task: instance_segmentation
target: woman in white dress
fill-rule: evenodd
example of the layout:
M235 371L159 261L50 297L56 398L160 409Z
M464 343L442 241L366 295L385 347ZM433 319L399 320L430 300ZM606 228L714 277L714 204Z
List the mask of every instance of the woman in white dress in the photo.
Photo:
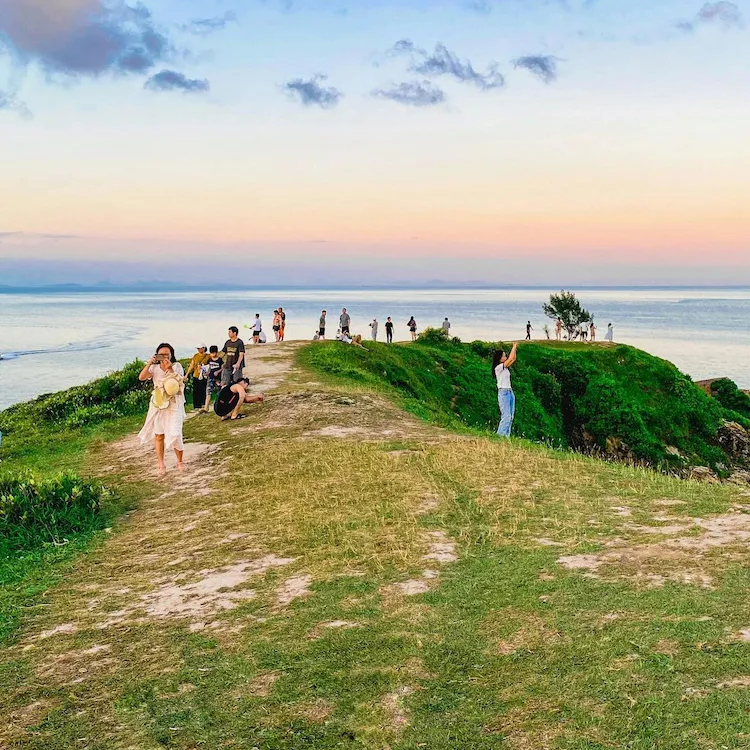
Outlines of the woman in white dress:
M138 435L142 444L154 443L157 457L159 477L166 473L165 451L173 448L177 461L177 469L183 471L183 424L185 417L184 372L182 365L176 360L174 349L169 343L163 343L157 348L156 353L144 367L139 375L139 380L144 381L153 380L154 390L145 424Z
M608 326L607 331L605 335L605 340L609 342L613 342L613 327L612 323L609 323Z

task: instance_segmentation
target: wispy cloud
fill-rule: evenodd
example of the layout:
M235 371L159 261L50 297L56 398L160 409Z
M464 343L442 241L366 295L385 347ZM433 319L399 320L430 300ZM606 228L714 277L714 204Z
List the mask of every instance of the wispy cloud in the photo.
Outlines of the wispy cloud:
M506 84L505 78L499 70L497 63L492 63L483 74L478 72L469 60L463 60L455 53L450 50L442 43L437 44L433 52L417 47L411 39L402 39L397 42L390 51L390 55L410 55L412 59L409 68L411 72L425 76L449 76L460 82L473 85L482 90L486 91L503 88Z
M156 26L148 8L141 3L131 6L124 2L106 3L102 0L44 0L43 5L37 0L0 0L0 46L4 46L20 65L37 61L47 73L70 76L98 76L105 73L128 74L146 72L168 56L170 49L169 40Z
M683 21L678 24L678 28L686 32L691 32L704 25L719 25L726 29L741 29L745 27L744 17L738 5L728 0L717 0L719 1L705 3L692 21Z
M557 68L558 58L546 55L529 55L520 57L513 61L514 68L526 70L547 84L551 83L557 79L558 73Z
M371 92L371 96L387 99L405 105L420 107L425 107L438 105L444 102L446 98L443 90L435 86L428 81L411 81L394 85L388 89L377 89Z
M169 70L163 70L149 78L144 85L146 89L159 92L170 91L181 91L185 93L202 93L210 90L210 83L206 80L194 79L190 79L180 72Z
M289 97L294 99L306 106L318 106L324 109L335 108L344 94L335 87L322 85L322 82L326 81L328 77L320 74L306 80L301 78L293 79L285 83L282 88Z
M492 7L488 1L489 0L463 0L462 6L468 10L478 14L485 15L489 14L492 10Z
M29 118L31 114L27 106L14 95L0 90L0 112L5 111L11 111L16 113L25 118Z
M227 11L221 16L213 17L209 18L195 19L186 24L184 24L179 27L182 31L199 36L206 36L224 29L231 23L238 23L238 18L236 13L232 11Z

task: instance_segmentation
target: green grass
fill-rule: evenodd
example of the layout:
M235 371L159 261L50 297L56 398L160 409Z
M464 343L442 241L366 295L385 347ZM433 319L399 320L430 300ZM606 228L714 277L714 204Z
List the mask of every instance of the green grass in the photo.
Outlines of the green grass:
M56 565L56 588L40 598L22 642L33 648L0 650L0 742L14 748L227 748L275 750L455 750L654 750L740 750L749 746L750 691L727 683L746 676L750 646L734 636L750 624L750 555L740 538L701 551L662 544L661 525L724 514L728 525L743 522L739 490L726 486L704 486L647 470L517 441L500 441L468 431L448 432L412 419L382 396L401 392L366 370L359 379L331 380L311 391L302 372L238 426L201 416L186 424L187 438L219 445L188 484L161 495L101 544ZM292 561L248 581L255 597L238 600L233 609L204 611L192 617L149 617L142 596L204 580L212 572L270 553ZM614 548L623 554L590 576L557 563L560 556L605 553ZM459 560L449 564L422 560L435 530L455 542ZM280 607L277 596L289 577L310 576L309 594ZM428 566L439 574L423 594L404 596L396 584L420 578ZM35 635L63 623L75 623L77 631L34 642ZM349 439L320 436L324 426L358 429ZM435 399L431 419L458 420ZM420 383L442 388L436 364L432 374L420 373ZM128 619L105 628L102 622L130 606ZM685 574L705 576L710 584L686 583ZM337 619L357 626L338 630L324 627ZM317 345L303 352L302 359L327 350ZM382 433L398 427L404 438Z
M711 398L668 362L628 346L537 342L521 344L512 382L518 399L514 435L554 446L643 463L671 472L683 473L692 465L707 465L724 475L732 461L717 443L717 431L724 419L739 418L737 410L744 408L745 394L734 392L722 400ZM414 345L391 345L368 343L367 350L330 342L306 348L299 354L302 364L339 379L383 390L399 397L408 411L440 424L465 426L494 433L498 419L496 388L490 365L493 350L508 344L462 343L429 333Z

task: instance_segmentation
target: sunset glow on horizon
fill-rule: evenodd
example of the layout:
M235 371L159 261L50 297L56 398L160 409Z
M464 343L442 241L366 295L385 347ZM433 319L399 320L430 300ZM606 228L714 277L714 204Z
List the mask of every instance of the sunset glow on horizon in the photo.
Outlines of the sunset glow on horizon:
M695 265L695 281L700 283L704 264L726 269L727 282L750 283L750 271L738 279L737 269L750 268L750 148L750 32L742 3L663 0L648 3L576 2L353 2L335 10L320 1L252 2L236 8L215 0L150 0L136 18L122 16L121 56L62 55L72 31L114 21L100 0L47 0L48 25L27 26L6 12L31 13L33 0L0 0L0 41L11 54L0 57L0 124L5 149L0 187L0 260L29 264L46 260L153 262L155 256L177 254L190 261L261 251L266 266L289 258L342 255L354 267L375 257L518 259L531 263L564 254L596 266L610 255L642 266Z

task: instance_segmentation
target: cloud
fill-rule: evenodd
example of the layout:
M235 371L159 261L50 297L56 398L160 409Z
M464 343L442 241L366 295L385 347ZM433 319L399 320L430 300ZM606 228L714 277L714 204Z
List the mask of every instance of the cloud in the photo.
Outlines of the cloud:
M435 86L428 81L412 81L410 82L403 82L388 89L377 89L372 92L371 96L387 99L401 104L418 107L434 106L443 103L446 98L443 90Z
M184 24L179 27L182 31L199 36L206 36L224 29L231 23L238 23L238 19L237 14L232 11L228 11L222 16L200 19L195 19L186 24Z
M202 93L210 90L210 83L206 80L190 79L180 72L169 70L163 70L150 78L144 83L144 88L154 91L160 92L167 91L181 91L187 93Z
M529 55L520 57L513 61L514 68L520 68L528 71L547 84L551 83L557 79L557 64L558 60L555 56L539 55Z
M689 32L693 31L703 25L710 25L717 24L726 29L737 28L741 29L745 27L745 23L743 15L738 5L727 0L719 0L716 2L709 2L704 4L697 14L693 21L683 21L676 25L683 31Z
M464 0L462 3L463 7L478 14L486 15L492 12L492 8L488 0Z
M289 97L296 99L306 106L318 106L325 109L334 108L344 94L334 87L321 86L321 82L326 81L328 76L322 75L317 75L308 80L299 78L288 81L282 87Z
M101 0L0 0L0 49L4 46L21 66L34 61L50 74L62 74L68 76L98 76L106 73L119 74L136 74L146 72L168 56L171 50L168 38L157 29L149 9L141 3L131 6L121 0L106 3Z
M504 76L500 72L496 63L492 63L485 73L479 73L468 60L461 60L456 53L452 52L443 43L438 43L432 53L416 46L411 39L402 39L397 42L388 53L392 55L408 54L413 58L409 67L410 72L426 76L449 76L463 83L471 84L482 90L486 91L505 87L506 82Z
M0 112L5 111L13 111L25 118L29 118L31 114L26 105L15 96L7 92L0 90ZM11 233L1 233L0 236L6 235Z

